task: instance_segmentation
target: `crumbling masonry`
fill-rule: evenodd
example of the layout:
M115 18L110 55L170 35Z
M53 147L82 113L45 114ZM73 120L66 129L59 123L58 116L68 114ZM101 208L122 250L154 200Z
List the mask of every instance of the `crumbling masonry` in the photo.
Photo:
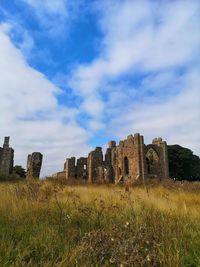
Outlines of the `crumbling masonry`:
M64 165L64 171L59 173L59 175L64 174L66 179L75 179L79 180L84 179L91 183L99 183L103 182L112 183L118 183L133 182L140 179L143 180L147 178L155 178L164 179L169 177L168 162L167 143L160 138L153 139L152 144L145 145L143 137L137 133L134 136L130 135L124 140L117 145L115 141L110 141L104 157L101 147L96 147L96 149L90 152L87 158L83 158L77 159L77 164L74 157L67 159Z
M13 169L14 161L14 150L10 147L9 146L9 141L10 137L5 137L4 140L3 149L1 146L0 149L0 175L6 176L12 173ZM29 178L39 178L41 169L43 156L42 154L38 152L35 152L30 155L28 155L27 164L27 173L26 177Z
M10 147L9 146L9 141L10 137L5 137L4 140L3 149L1 146L0 149L0 175L4 175L6 176L12 173L14 160L14 150Z
M27 163L27 173L26 178L39 178L40 174L40 172L42 164L43 155L39 152L35 152L33 153L29 155L28 154Z

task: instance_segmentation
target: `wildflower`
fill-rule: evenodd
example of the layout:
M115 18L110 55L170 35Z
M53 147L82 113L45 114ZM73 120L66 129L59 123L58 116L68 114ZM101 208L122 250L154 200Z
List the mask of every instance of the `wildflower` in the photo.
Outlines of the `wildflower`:
M146 258L148 262L149 261L150 263L151 260L149 255L148 254Z
M70 220L71 218L72 217L68 214L66 214L64 218L66 220Z
M111 238L112 243L114 240L114 238Z
M114 260L112 258L108 261L111 263L114 263Z
M125 225L126 229L130 224L129 222L126 222Z

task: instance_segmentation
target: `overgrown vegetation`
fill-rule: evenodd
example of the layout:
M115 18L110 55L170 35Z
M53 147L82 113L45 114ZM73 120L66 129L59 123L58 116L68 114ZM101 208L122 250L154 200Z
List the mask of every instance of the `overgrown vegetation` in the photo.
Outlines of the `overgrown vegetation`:
M0 182L11 181L15 181L15 182L17 181L24 180L26 176L26 172L24 168L23 167L19 165L15 165L13 168L12 173L7 175L1 174L0 175Z
M169 163L169 168L170 176L171 178L175 178L179 180L200 181L200 159L198 156L194 155L192 151L190 149L183 147L179 145L168 145Z
M24 179L26 176L26 172L24 168L23 167L19 165L15 165L13 168L13 173L17 175L22 179Z
M145 186L139 186L132 188L128 188L113 186L83 186L71 186L49 181L37 181L33 182L5 183L0 184L0 266L42 266L62 266L71 267L79 266L83 267L96 266L165 266L169 267L184 266L200 266L200 185L196 183L174 183L169 181L164 183L151 182Z

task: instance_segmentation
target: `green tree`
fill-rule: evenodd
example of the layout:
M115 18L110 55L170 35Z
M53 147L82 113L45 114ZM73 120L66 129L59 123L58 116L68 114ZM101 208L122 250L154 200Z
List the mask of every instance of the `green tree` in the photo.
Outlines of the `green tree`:
M200 159L198 156L194 155L192 151L190 149L183 147L179 145L168 145L169 165L169 167L170 177L175 178L179 180L191 180L189 181L199 180L200 182Z
M13 173L16 174L21 178L25 178L26 177L26 173L25 169L21 166L19 165L15 165L13 168Z

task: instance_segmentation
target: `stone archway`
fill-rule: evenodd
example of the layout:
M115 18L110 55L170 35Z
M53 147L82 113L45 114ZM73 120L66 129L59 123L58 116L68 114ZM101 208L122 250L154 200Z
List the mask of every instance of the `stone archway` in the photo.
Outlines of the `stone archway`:
M147 172L148 174L153 175L157 174L158 173L159 163L159 157L156 151L152 148L151 148L147 151L146 156Z

